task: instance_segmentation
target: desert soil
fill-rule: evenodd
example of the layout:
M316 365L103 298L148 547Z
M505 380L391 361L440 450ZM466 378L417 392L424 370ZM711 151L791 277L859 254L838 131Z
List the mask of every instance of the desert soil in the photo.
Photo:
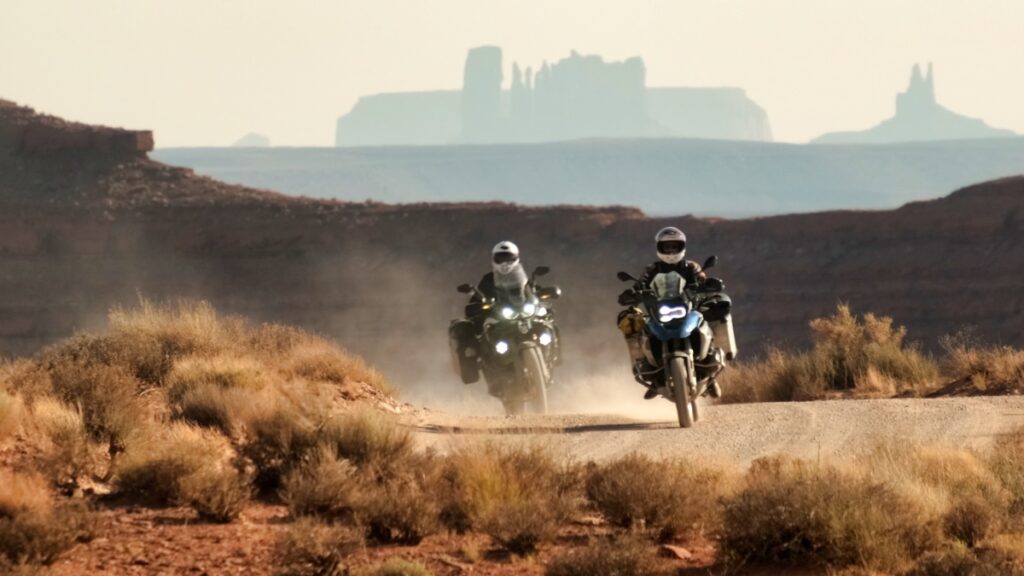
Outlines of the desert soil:
M1024 396L962 398L851 400L703 406L701 420L691 429L679 429L674 419L674 406L662 399L649 400L658 419L606 415L555 415L543 417L455 417L426 412L412 422L422 443L444 451L481 442L536 442L580 461L610 459L634 452L667 457L693 456L730 461L744 465L759 457L782 454L802 458L839 458L853 456L883 441L931 443L982 449L999 436L1024 426Z

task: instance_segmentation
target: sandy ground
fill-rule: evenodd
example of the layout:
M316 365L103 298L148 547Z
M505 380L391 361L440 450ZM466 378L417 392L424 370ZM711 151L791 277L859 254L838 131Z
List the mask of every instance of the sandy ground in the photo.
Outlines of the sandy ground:
M746 464L759 457L783 454L797 457L830 459L854 455L882 441L936 443L981 449L997 437L1024 426L1024 396L929 399L843 400L809 402L704 406L701 421L691 429L681 429L676 425L673 406L663 399L654 399L648 415L637 415L631 406L624 406L623 414L552 415L543 417L453 416L428 412L411 421L422 444L444 451L481 442L510 442L539 443L579 461L610 459L636 451L655 456L693 456Z

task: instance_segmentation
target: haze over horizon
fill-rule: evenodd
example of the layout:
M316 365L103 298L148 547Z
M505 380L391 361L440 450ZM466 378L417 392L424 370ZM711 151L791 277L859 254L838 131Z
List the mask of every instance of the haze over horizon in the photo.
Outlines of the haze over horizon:
M829 131L865 129L892 115L895 94L905 88L912 63L934 61L939 101L953 110L1024 133L1024 81L1019 73L1024 52L1024 3L999 0L979 5L962 0L941 4L916 0L893 3L880 0L843 4L798 0L705 2L656 0L634 3L626 13L620 3L567 0L553 4L534 0L440 0L430 3L395 0L350 0L343 3L254 1L210 3L194 0L141 3L123 0L92 4L63 0L47 0L6 5L0 28L0 96L78 121L155 130L158 146L226 146L251 131L267 135L274 145L331 146L336 118L348 111L360 96L382 92L459 88L467 49L486 43L503 47L508 69L513 61L534 66L566 56L572 50L616 60L641 55L646 63L648 86L738 86L767 111L777 141L803 142Z

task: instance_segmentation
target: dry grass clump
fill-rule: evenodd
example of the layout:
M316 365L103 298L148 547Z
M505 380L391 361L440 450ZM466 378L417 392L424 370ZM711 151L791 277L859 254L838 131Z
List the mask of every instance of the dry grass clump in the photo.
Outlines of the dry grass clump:
M363 408L358 408L334 418L324 424L321 437L333 447L339 456L349 460L358 467L368 469L377 474L386 474L397 467L405 466L415 452L415 443L411 433L407 429L400 427L392 420L376 412Z
M365 383L385 393L393 393L392 388L382 374L357 356L346 353L330 342L307 333L303 338L293 341L291 346L284 351L281 361L282 372L287 376L317 382L326 382L338 385L344 390L347 386L356 383Z
M870 477L917 501L922 506L922 512L938 519L946 536L972 547L1001 530L1007 518L1008 493L983 460L971 452L932 446L919 446L890 442L878 445L860 458L860 463Z
M834 315L810 321L814 344L809 352L791 354L778 350L769 351L766 359L747 365L740 364L732 374L727 371L724 384L731 391L724 400L734 402L761 401L789 401L818 399L836 391L848 391L867 396L920 395L935 387L939 376L938 364L915 346L905 344L906 328L894 326L891 318L867 314L859 321L846 305L839 305Z
M335 525L327 525L310 518L299 518L282 532L275 544L274 556L278 569L276 573L280 576L345 576L349 571L344 560L363 546L363 540L359 533L351 529Z
M725 499L722 547L727 561L734 563L749 561L796 565L820 565L835 568L853 567L890 572L902 570L923 552L934 548L940 538L937 528L918 503L884 483L876 482L862 475L827 466L816 466L800 461L776 458L754 461L739 492Z
M544 576L647 576L657 573L654 559L654 554L650 543L635 537L605 539L582 548L575 548L552 559L545 569Z
M1014 551L996 546L972 550L961 543L955 542L923 555L912 569L907 572L905 576L1024 576L1024 558Z
M19 474L6 470L0 470L0 569L25 564L50 564L77 542L90 540L95 526L87 510L80 506L70 505L59 506L54 503L44 479L38 476Z
M190 505L197 513L202 520L219 523L227 523L237 519L251 500L253 490L249 476L233 467L222 466L217 468L207 467L182 478L179 482L179 500Z
M1006 490L1008 495L1008 502L1007 511L1013 528L1024 531L1024 430L1020 430L997 440L986 455L986 464L988 468Z
M364 572L366 576L432 576L432 574L425 566L418 562L406 560L399 558L390 558L382 563Z
M945 353L943 365L944 371L953 381L966 382L975 390L980 393L1002 394L1024 392L1024 350L1003 346L984 346L978 343L970 333L962 332L955 335L944 338L941 343Z
M380 543L395 543L405 545L416 545L425 537L439 531L441 524L439 519L441 507L438 502L439 468L424 458L410 469L378 480L364 484L356 513L356 520L367 528L367 537Z
M296 516L312 515L330 519L340 519L350 517L357 504L357 498L360 494L360 480L357 475L357 470L349 461L339 457L331 447L322 446L307 460L288 473L284 479L281 496L292 514Z
M442 515L448 527L459 531L478 530L490 535L499 545L516 554L527 554L554 537L560 524L569 519L577 512L580 501L579 475L574 467L558 463L551 455L538 448L488 448L462 452L449 457L444 474L446 502Z
M0 444L8 438L13 436L20 429L24 406L23 402L19 396L0 388Z
M595 508L611 523L620 527L644 529L654 532L661 540L666 541L681 535L701 532L707 528L714 528L720 522L718 500L723 493L724 473L701 465L683 461L657 461L643 455L634 453L606 464L592 466L586 478L586 495Z
M125 450L135 434L141 432L147 420L152 418L145 403L139 396L139 382L122 366L94 363L69 357L60 357L51 361L48 369L54 394L63 402L78 407L81 412L85 429L93 440L105 444L112 459Z
M156 505L176 504L185 500L181 482L190 476L224 466L231 454L229 444L223 436L215 432L184 423L176 422L156 432L151 440L126 453L115 470L114 486L119 493L142 498Z
M317 424L300 409L289 403L283 403L269 406L267 410L255 412L245 424L247 437L241 448L242 455L253 463L256 471L254 481L257 488L265 492L270 492L279 490L285 477L298 463L311 454L318 444L317 431Z
M54 483L61 486L76 486L84 476L96 475L99 462L99 458L88 434L80 411L57 400L49 397L41 397L34 402L31 409L32 420L36 428L49 442L49 448L44 459L44 466Z
M174 416L199 425L217 428L230 435L235 431L247 405L255 394L267 387L265 368L251 358L219 355L212 357L186 357L176 363L167 378L168 399Z

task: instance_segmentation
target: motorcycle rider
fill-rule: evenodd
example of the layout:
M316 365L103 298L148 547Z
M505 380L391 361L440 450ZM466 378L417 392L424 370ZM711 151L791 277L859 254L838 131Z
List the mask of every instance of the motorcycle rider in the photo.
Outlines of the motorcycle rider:
M520 300L526 296L525 292L529 279L527 274L520 261L520 254L518 246L510 241L501 241L492 248L492 271L483 276L477 286L479 291L485 298L492 299L500 296L515 301ZM477 302L481 300L480 295L474 295L471 301Z
M470 298L470 305L496 299L514 302L525 300L529 279L520 261L518 247L512 241L501 241L493 247L491 256L492 270L484 275L477 285L477 292ZM449 330L456 347L456 353L460 356L474 357L478 354L476 343L483 331L483 326L488 315L483 312L453 323Z
M655 237L658 260L648 267L640 279L645 288L649 288L652 281L658 274L676 272L682 276L688 285L700 286L707 277L698 263L685 258L687 240L685 234L678 228L669 226L659 230ZM642 346L642 339L645 319L642 310L634 305L618 313L618 325L625 338L634 372L639 374L651 372L656 368L651 366L645 357ZM710 397L717 398L722 394L718 382L713 380L708 390ZM652 399L658 396L656 386L652 386L645 392L644 399Z

